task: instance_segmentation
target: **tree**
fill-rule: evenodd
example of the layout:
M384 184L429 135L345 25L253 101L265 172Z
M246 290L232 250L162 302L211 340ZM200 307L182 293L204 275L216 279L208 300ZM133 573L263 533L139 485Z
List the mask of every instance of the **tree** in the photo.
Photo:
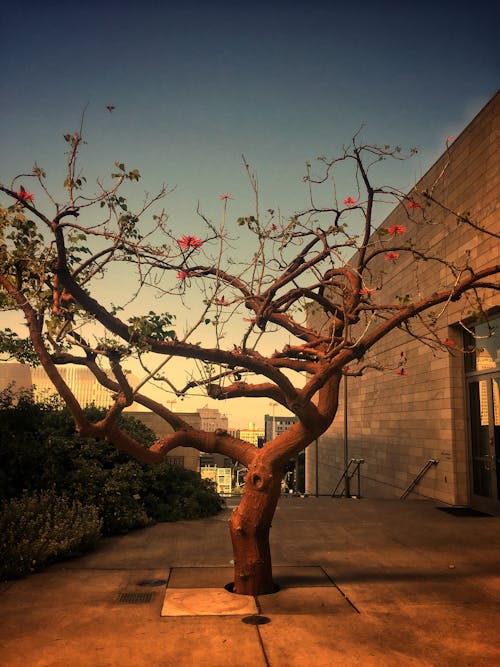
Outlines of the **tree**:
M175 446L188 446L229 456L248 468L243 499L229 520L235 563L234 592L259 595L273 590L269 532L278 500L285 463L327 430L337 411L340 382L343 374L360 375L378 364L366 356L376 343L397 328L436 348L449 351L449 341L438 338L437 324L448 303L468 298L480 313L484 290L497 289L492 278L500 272L498 264L477 269L469 259L457 265L423 247L408 233L431 223L436 210L444 210L457 224L471 226L481 235L491 235L467 214L447 209L438 198L439 177L429 189L407 193L374 184L372 174L383 161L407 159L399 147L368 145L355 138L335 159L317 158L318 176L309 163L304 180L310 193L307 207L288 218L271 208L262 213L257 178L244 158L244 164L255 199L255 213L228 223L231 193L220 195L223 218L218 226L197 210L204 233L179 236L169 229L165 212L152 212L169 190L165 188L132 211L124 189L141 178L139 172L118 162L109 187L98 181L97 192L90 191L77 166L82 140L81 131L64 137L69 146L64 204L50 194L45 173L39 166L0 188L12 203L1 211L0 294L2 309L22 311L30 335L25 340L9 329L2 332L0 341L3 351L25 362L41 364L69 409L81 436L103 437L138 460L153 463L163 460ZM145 394L144 386L152 380L161 382L179 397L201 388L214 400L265 397L295 413L299 421L260 449L221 431L205 432L194 429L177 414ZM378 302L378 290L397 263L405 257L438 265L441 284L425 294L406 295L387 303ZM59 364L85 364L100 383L114 392L113 403L102 419L90 421L58 371ZM147 449L118 427L120 413L134 401L154 411L172 426L175 432L159 440ZM200 287L200 313L182 336L171 313L141 312L139 295L148 289L182 300ZM128 318L100 292L98 280L112 273L115 266L135 269L134 289L126 309L137 308ZM382 227L376 224L378 208L389 203L404 208L408 224ZM172 357L193 360L197 368L182 387L167 369ZM246 244L252 241L255 249L249 259L234 259L234 229L240 227ZM337 198L337 171L349 167L355 188L348 196ZM134 359L145 373L137 386L130 383L126 368ZM20 183L34 177L39 193L35 196ZM399 375L406 375L404 355L393 361ZM317 205L317 192L327 187L328 204ZM234 337L245 311L249 311L239 340Z

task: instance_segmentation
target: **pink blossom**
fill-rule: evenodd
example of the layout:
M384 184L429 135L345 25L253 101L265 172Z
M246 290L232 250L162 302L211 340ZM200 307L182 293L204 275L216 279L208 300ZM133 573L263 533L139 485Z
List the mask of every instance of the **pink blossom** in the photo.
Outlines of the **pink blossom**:
M183 281L192 276L194 272L190 271L180 270L177 274L177 278L178 280Z
M449 144L455 139L456 135L454 133L446 138L446 142L447 146Z
M455 345L455 342L452 340L448 338L445 338L442 342L443 344L447 346L452 347Z
M387 229L387 231L390 235L395 236L404 234L407 230L404 226L398 224L394 224Z
M353 206L355 203L356 205L356 201L353 197L349 196L347 198L343 200L343 204L347 206Z
M226 301L224 295L223 297L216 300L215 303L217 305L222 306L226 306L230 304Z
M421 209L422 207L420 203L413 201L409 201L407 204L407 208L410 209Z
M221 200L226 201L230 199L233 199L232 194L228 192L229 193L225 193L219 196L218 199Z
M270 231L276 231L278 229L277 225L273 224L272 224L270 228Z
M21 185L20 189L17 194L17 197L21 200L25 202L32 202L34 199L34 195L31 193L25 190L26 189L22 186Z
M190 235L186 235L177 241L179 246L184 249L191 248L195 249L199 249L204 242L200 239Z
M403 376L408 376L408 371L403 368L402 368L396 371L397 376L398 375Z
M398 260L400 255L396 252L393 251L389 252L385 255L385 260L388 261L392 261L394 262Z
M363 296L368 295L374 294L376 291L376 289L372 289L365 287L364 287L359 290L359 294Z

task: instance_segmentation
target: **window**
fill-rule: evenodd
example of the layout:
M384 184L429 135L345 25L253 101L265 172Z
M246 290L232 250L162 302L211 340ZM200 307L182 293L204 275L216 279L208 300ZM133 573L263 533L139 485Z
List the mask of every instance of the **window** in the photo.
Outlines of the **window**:
M168 457L167 455L167 462L169 465L176 466L184 467L184 458L183 456L173 457Z
M465 355L465 369L467 373L474 372L482 372L494 369L500 367L500 318L496 318L484 323L480 324L471 329L471 333L465 330L464 337L464 349L470 352Z

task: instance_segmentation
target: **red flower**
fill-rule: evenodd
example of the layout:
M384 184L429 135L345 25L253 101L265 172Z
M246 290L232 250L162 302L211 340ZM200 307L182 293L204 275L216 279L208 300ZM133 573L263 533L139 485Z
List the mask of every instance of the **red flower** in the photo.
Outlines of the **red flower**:
M115 106L111 105L106 105L106 108L111 114L115 108Z
M278 229L277 225L273 224L272 224L270 228L270 231L276 231Z
M442 342L443 344L447 346L452 347L455 345L455 342L452 340L448 338L445 338Z
M192 276L194 272L190 271L180 270L177 274L177 279L181 281L182 281Z
M222 306L226 306L230 304L225 300L224 295L223 297L216 300L215 303L217 305Z
M353 206L355 203L356 205L356 201L353 197L349 196L347 198L343 200L343 204L347 206Z
M407 204L407 208L410 209L421 209L422 207L420 203L413 201L409 201Z
M403 368L402 368L396 371L397 376L398 375L403 376L408 376L408 371Z
M446 142L447 146L449 144L455 139L456 135L454 133L446 138Z
M372 289L365 287L363 287L363 288L359 290L359 294L363 296L368 295L374 294L376 291L376 289Z
M233 199L232 194L230 193L224 193L217 198L220 200L222 200L226 201L229 199Z
M404 234L407 231L405 227L401 225L395 224L394 224L387 229L387 231L390 235L395 236Z
M256 321L256 318L243 318L243 321L253 323L253 325Z
M22 186L21 186L19 192L18 190L17 196L21 201L28 202L32 202L34 199L34 195L31 193L25 190L26 189Z
M191 248L197 249L201 247L204 242L200 239L190 235L186 236L186 235L177 241L179 246L184 249Z
M392 261L394 262L398 260L400 255L396 252L393 251L389 252L385 255L385 260L388 261Z

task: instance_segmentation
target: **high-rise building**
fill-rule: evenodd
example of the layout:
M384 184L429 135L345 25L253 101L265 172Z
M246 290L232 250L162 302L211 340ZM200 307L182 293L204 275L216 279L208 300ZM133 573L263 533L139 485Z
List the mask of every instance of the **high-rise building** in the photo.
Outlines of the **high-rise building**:
M83 366L69 364L58 367L59 373L78 401L83 407L91 405L101 408L109 407L113 401L112 397L114 393L100 385L90 370ZM26 389L32 390L35 401L42 401L58 393L42 367L32 368L24 364L16 363L0 363L0 391L12 383L15 390ZM134 383L137 379L130 374L130 378Z
M72 365L57 367L60 374L80 404L84 406L93 404L97 407L104 408L108 407L113 403L112 392L100 385L90 370L87 367ZM52 395L57 393L52 383L41 366L31 370L31 375L35 400L39 401Z
M266 414L264 418L265 426L265 432L264 441L267 442L273 439L288 429L292 425L298 421L297 416L275 416Z

